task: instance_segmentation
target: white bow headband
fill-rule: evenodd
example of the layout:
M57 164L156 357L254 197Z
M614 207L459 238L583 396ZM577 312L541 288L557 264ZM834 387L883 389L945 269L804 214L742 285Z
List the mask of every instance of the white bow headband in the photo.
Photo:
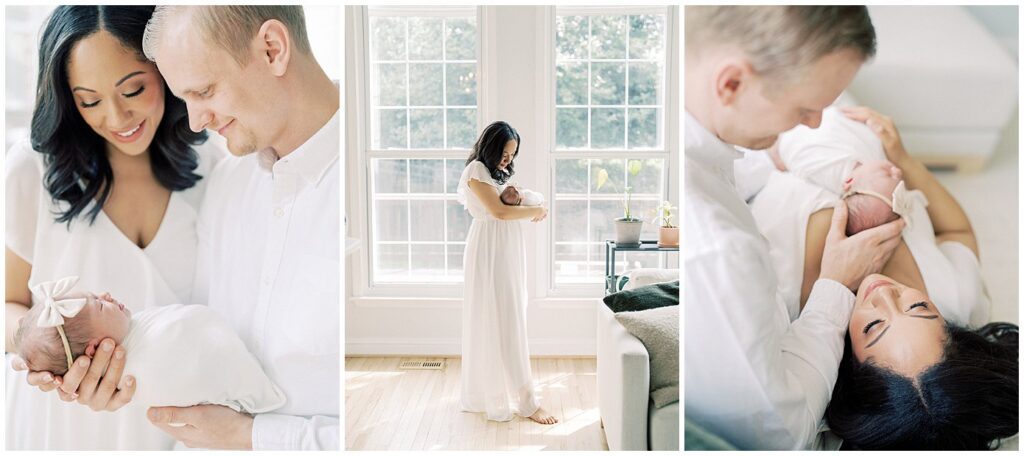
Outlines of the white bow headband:
M69 371L71 368L73 360L69 342L63 327L65 318L73 318L79 313L88 301L87 298L64 298L66 294L70 292L78 281L77 275L50 282L43 282L32 287L32 292L43 307L37 322L38 327L56 327L64 346Z
M847 190L840 198L844 199L856 194L862 194L872 196L880 199L890 206L895 213L909 222L907 218L911 211L912 200L906 187L905 182L901 180L896 186L891 196L891 200L879 193L868 190Z

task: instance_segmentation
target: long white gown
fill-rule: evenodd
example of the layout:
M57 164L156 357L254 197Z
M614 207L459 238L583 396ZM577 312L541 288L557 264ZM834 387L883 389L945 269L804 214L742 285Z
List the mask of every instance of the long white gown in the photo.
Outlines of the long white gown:
M66 203L53 203L41 180L45 169L41 154L32 150L26 139L15 144L6 156L6 247L33 266L28 285L72 275L80 276L76 289L97 292L108 291L135 313L149 307L181 302L190 295L195 264L196 240L195 223L206 180L200 180L194 188L172 193L162 222L154 239L142 250L127 238L102 211L91 226L81 217L68 226L54 222L53 211L66 207ZM84 405L62 402L55 392L44 393L26 383L26 372L11 369L11 353L5 358L6 402L6 449L11 450L165 450L173 448L174 440L147 421L145 408L131 403L114 412L94 412ZM200 158L197 173L205 177L223 153L211 145L196 147ZM182 375L200 375L183 371Z
M474 161L464 169L458 187L459 200L474 218L468 233L464 259L464 290L461 380L461 406L464 411L485 413L488 420L505 421L513 419L513 415L530 416L540 407L533 383L527 343L526 314L527 303L525 245L520 220L504 221L495 219L467 185L470 178L495 187L499 193L505 188L493 180L482 161Z

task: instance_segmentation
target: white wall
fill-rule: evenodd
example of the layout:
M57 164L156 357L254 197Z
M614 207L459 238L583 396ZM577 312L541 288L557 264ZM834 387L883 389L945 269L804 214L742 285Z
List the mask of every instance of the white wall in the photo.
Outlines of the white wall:
M516 125L524 141L523 153L548 149L549 125L545 114L549 109L543 76L545 62L539 55L550 43L540 41L539 22L546 7L522 6L484 7L478 29L483 41L480 81L489 81L491 74L496 74L494 86L481 85L479 89L484 125L498 118ZM462 299L453 298L373 298L354 296L354 281L365 280L361 274L366 268L357 254L347 256L345 323L346 354L408 354L457 355L460 351ZM530 271L528 283L531 299L528 309L528 333L531 355L595 355L596 307L603 305L600 291L587 298L557 298L550 296L537 283L538 271ZM351 133L346 140L348 181L346 210L349 222L349 236L360 238L364 247L366 241L360 227L359 208L363 206L352 189L366 183L360 181L359 170L366 165L358 158L360 145L356 133L369 127L361 117L353 82L359 77L354 49L362 38L355 36L351 13L357 7L346 7L346 129ZM672 153L669 190L673 204L678 205L679 148L678 121L669 121L666 130L666 141ZM524 160L517 164L517 177L527 188L545 188L549 170L544 162ZM537 240L543 224L523 226L528 245L540 252L547 244ZM671 94L669 110L679 111L678 90ZM668 51L678 53L678 35L671 35ZM668 81L669 86L679 87L679 81Z
M973 16L993 35L1014 59L1019 61L1019 34L1019 7L1015 5L980 5L963 7Z

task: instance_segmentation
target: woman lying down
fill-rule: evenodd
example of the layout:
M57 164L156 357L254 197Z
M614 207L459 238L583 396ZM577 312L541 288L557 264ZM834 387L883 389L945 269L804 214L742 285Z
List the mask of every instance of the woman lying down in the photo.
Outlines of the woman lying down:
M868 449L987 449L1018 432L1018 359L1017 326L1009 323L988 323L990 303L981 278L977 242L963 209L920 162L907 154L890 119L867 108L827 108L819 129L799 127L781 136L773 155L777 168L751 205L757 223L769 241L772 260L779 277L781 296L793 320L800 313L818 272L834 206L842 199L847 207L846 230L849 235L902 217L906 224L901 241L881 272L867 276L858 288L838 377L825 418L832 433L843 439L843 448ZM830 439L823 433L818 446Z
M32 371L47 371L60 376L70 369L71 361L84 354L92 357L103 338L111 338L128 352L124 373L135 377L139 383L131 402L147 406L189 406L201 404L217 404L250 414L268 412L284 405L285 398L282 392L266 375L255 358L225 320L206 306L177 304L151 308L134 314L108 294L101 296L73 291L77 278L71 277L54 282L40 283L31 289L35 304L21 320L15 338L19 353Z

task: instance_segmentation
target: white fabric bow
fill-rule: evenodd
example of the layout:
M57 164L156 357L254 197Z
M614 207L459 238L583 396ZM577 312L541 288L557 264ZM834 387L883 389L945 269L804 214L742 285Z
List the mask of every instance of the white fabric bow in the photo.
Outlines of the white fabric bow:
M903 218L909 222L908 216L910 215L913 203L912 199L909 194L904 181L901 180L894 189L892 196L892 210Z
M87 302L87 298L77 298L61 299L71 291L78 281L78 276L71 276L55 281L39 283L32 288L32 292L44 307L37 321L38 327L55 327L64 324L64 317L70 318L74 317L80 312Z

